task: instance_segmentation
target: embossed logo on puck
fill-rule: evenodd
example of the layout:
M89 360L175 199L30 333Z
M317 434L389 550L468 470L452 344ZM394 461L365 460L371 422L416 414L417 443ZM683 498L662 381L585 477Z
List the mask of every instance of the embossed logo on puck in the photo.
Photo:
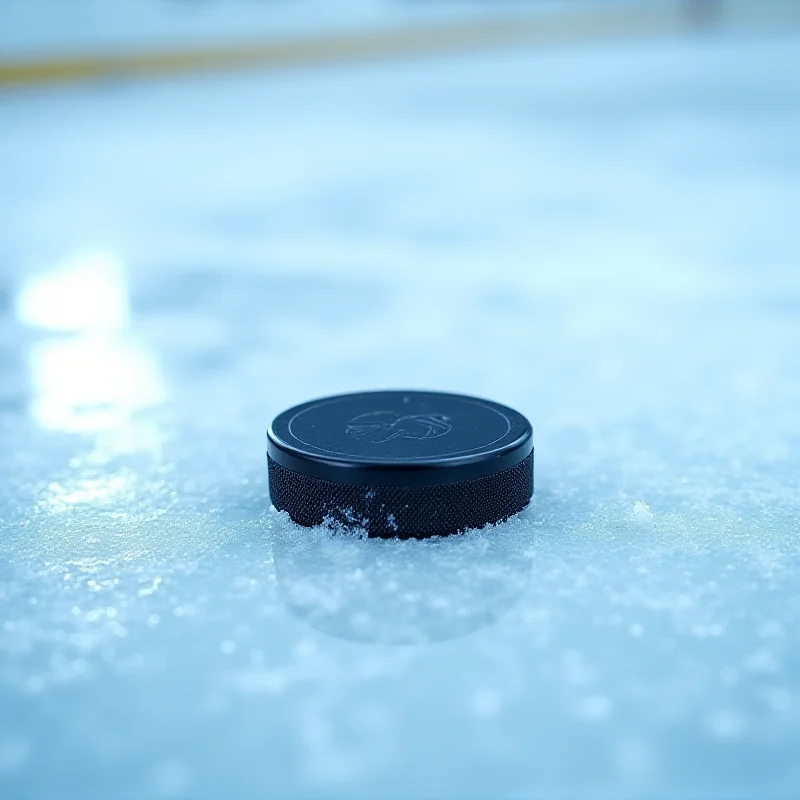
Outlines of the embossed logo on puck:
M382 443L398 439L430 439L445 435L452 430L448 416L439 413L403 415L389 411L378 411L359 415L350 420L347 426L347 433L355 438L376 443Z

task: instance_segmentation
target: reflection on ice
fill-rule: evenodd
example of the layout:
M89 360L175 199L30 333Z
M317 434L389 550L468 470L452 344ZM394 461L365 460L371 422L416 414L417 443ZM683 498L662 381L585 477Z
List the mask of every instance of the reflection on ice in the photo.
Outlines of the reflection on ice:
M49 483L38 499L37 506L56 513L78 505L106 509L111 503L132 502L139 486L136 471L128 468L110 471L106 465L117 456L134 453L159 454L162 435L151 419L142 418L139 413L163 403L167 394L153 355L127 331L131 323L129 295L121 259L111 253L89 252L66 260L53 270L33 275L23 284L16 298L16 316L24 325L47 333L33 343L29 352L32 392L30 415L45 430L92 437L94 448L87 453L71 458L69 475Z
M38 343L33 347L30 357L35 396L32 409L34 418L46 429L77 433L94 433L119 429L139 410L155 406L165 400L164 388L151 354L137 342L125 338L89 334L67 339L49 339Z
M18 293L16 309L19 320L30 327L67 336L51 336L36 343L29 354L34 394L31 414L46 429L74 433L94 434L106 431L124 431L135 412L157 405L165 399L165 391L152 354L125 332L130 323L129 297L122 262L116 255L102 252L89 252L66 260L56 269L29 277Z
M324 528L304 529L288 521L275 536L274 556L281 598L291 611L313 627L329 635L350 640L397 645L423 644L457 638L493 624L517 602L528 586L534 542L524 513L503 524L445 539L413 540L376 540L333 532Z
M122 263L113 253L89 252L69 259L56 269L28 277L18 294L16 306L17 315L21 322L31 327L56 332L100 331L107 332L123 330L128 326L130 317L129 302Z
M112 475L107 477L88 478L71 481L67 485L57 482L49 483L48 488L46 506L52 509L62 510L74 505L85 503L100 504L102 505L125 499L127 494L130 494L129 482L124 475ZM124 516L124 512L118 512L119 516Z

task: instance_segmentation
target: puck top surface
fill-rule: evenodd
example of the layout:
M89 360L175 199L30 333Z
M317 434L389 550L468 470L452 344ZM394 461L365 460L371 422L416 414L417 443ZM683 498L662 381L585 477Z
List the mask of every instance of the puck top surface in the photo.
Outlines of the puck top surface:
M418 485L475 479L511 468L529 456L533 448L531 426L526 418L512 409L488 400L454 394L419 391L381 391L342 395L320 399L290 408L275 419L268 432L268 452L271 458L285 468L307 475L333 481L362 484Z

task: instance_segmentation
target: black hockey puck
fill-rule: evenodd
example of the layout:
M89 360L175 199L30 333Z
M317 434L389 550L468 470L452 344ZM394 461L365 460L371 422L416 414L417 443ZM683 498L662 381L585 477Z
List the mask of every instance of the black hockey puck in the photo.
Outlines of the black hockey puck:
M268 430L269 495L275 508L287 511L292 520L307 527L331 522L364 529L372 536L409 538L449 534L503 520L525 508L533 494L533 446L531 425L523 415L503 405L477 398L444 393L416 391L379 391L335 396L305 403L279 414Z

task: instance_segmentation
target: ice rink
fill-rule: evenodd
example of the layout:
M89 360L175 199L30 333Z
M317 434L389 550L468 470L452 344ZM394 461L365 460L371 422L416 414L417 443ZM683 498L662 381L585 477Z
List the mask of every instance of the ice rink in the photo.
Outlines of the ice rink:
M669 35L293 70L0 90L0 795L6 800L184 798L188 800L495 800L539 798L797 798L800 786L800 29ZM290 404L337 392L397 386L483 395L519 409L533 421L536 450L534 503L509 523L439 541L377 541L298 527L268 506L264 433L272 417Z

